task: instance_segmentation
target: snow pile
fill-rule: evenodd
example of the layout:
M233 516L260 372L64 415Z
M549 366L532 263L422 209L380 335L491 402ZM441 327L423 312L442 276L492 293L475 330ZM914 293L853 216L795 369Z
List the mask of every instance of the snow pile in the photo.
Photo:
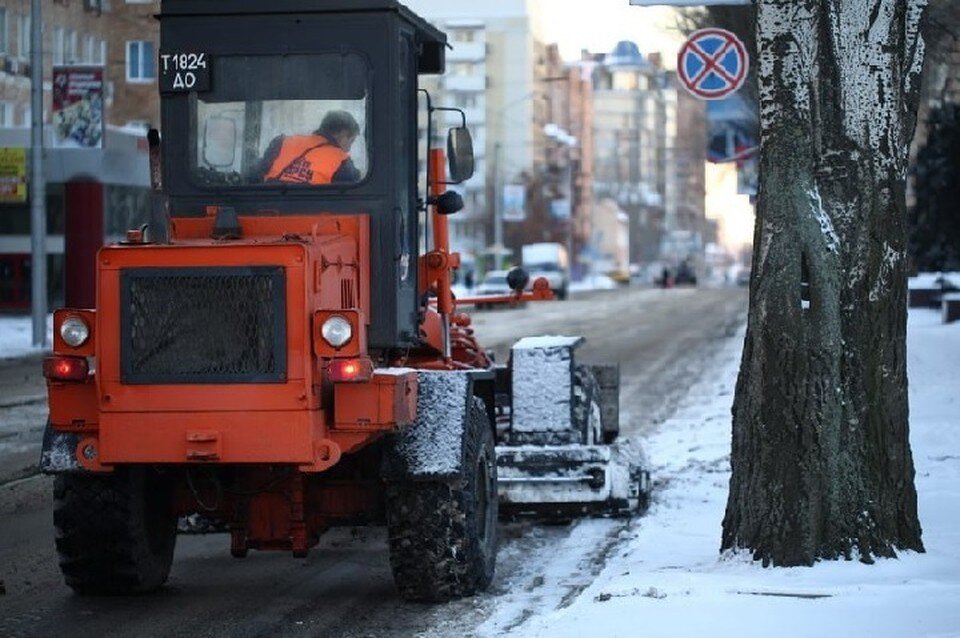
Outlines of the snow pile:
M730 412L742 338L729 340L716 374L692 389L684 405L647 444L653 477L659 483L649 515L633 522L625 540L611 553L603 571L571 604L533 618L514 630L514 635L550 637L683 636L960 636L960 427L960 400L956 391L960 370L960 324L943 325L935 310L911 310L908 334L912 441L926 554L904 553L898 560L880 560L872 567L855 562L823 562L811 568L765 569L743 556L720 558L718 552L729 474Z
M954 272L924 272L908 279L908 289L939 289L943 283L948 287L953 286L960 287L960 273Z
M587 276L582 280L571 282L569 286L569 290L578 292L596 290L612 290L620 287L613 279L608 276L600 274L592 274Z
M32 321L30 316L0 316L0 359L8 359L41 352L44 350L32 346ZM47 344L52 343L52 314L47 318Z

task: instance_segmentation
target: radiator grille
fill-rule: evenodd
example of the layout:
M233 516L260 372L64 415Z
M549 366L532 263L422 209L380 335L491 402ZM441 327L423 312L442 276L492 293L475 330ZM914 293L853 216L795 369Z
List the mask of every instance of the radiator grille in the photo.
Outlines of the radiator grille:
M127 269L121 272L121 317L122 321L121 378L124 383L249 383L284 382L286 374L285 281L282 267L212 267L208 268L147 268Z

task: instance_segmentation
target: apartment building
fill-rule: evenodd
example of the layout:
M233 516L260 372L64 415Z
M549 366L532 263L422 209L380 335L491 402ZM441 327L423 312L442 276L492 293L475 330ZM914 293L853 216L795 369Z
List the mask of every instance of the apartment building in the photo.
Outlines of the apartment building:
M680 234L697 238L695 242L702 246L704 234L710 228L704 217L704 177L706 117L703 104L680 92L673 73L663 70L659 55L655 53L644 56L634 42L620 42L609 54L584 54L584 64L592 66L594 106L594 192L598 199L611 198L626 212L630 220L630 258L632 262L647 262L660 259L665 239Z
M435 102L464 109L474 140L474 149L477 160L475 177L464 186L466 209L450 219L452 245L469 259L483 255L493 241L493 210L504 184L524 183L543 164L542 151L544 141L545 105L541 82L545 74L545 49L542 35L539 3L535 0L493 0L468 6L443 0L408 0L409 7L447 33L451 47L447 52L447 73L442 78L427 81L425 87L430 90ZM446 123L452 125L459 117L447 115Z
M159 2L152 0L42 0L44 123L51 123L52 99L51 82L54 65L87 65L104 67L104 120L108 127L101 149L54 148L52 125L44 128L49 300L53 306L63 301L66 268L64 238L68 225L102 229L105 239L112 240L143 221L147 208L148 167L144 127L159 125L159 103L156 80L156 62L160 26L153 17L159 10ZM0 148L10 149L9 157L18 157L24 176L29 155L31 108L31 0L0 0ZM24 311L30 305L30 190L26 194L0 198L0 311ZM84 209L74 190L78 180L93 185L86 191L102 202L95 217L86 217L97 207Z
M159 121L159 105L156 82L156 61L160 27L153 17L159 10L159 2L154 0L44 0L42 5L44 68L44 119L48 122L51 106L50 82L53 65L78 64L104 66L106 119L107 124L122 126L130 124L157 125ZM0 127L28 127L30 122L30 0L0 0Z

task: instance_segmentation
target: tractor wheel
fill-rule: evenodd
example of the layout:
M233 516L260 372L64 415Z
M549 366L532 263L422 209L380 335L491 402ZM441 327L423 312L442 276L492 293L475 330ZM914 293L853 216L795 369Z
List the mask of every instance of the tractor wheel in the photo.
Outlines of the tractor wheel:
M147 592L159 588L167 579L171 567L177 532L177 518L172 510L172 485L150 468L119 468L111 475L58 475L54 484L54 522L56 530L56 545L66 584L80 595L111 595Z
M593 373L587 365L577 365L574 370L573 381L573 399L572 414L573 426L580 434L581 443L588 445L599 443L603 441L600 401L600 391L599 386Z
M453 482L429 481L413 481L388 484L386 510L392 572L401 597L409 601L440 602L471 595L488 587L493 577L496 554L496 529L498 513L497 477L493 435L484 402L474 397L465 430L463 475Z

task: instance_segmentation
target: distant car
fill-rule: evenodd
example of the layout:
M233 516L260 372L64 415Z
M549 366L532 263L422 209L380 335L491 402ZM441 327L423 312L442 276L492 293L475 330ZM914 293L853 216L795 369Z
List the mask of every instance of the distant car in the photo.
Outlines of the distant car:
M686 285L697 286L697 278L695 272L686 261L680 263L674 280L674 285Z
M510 295L512 291L507 283L507 270L494 270L487 272L480 284L474 291L474 296L499 296ZM492 306L492 304L487 304L477 303L476 308L481 309Z

